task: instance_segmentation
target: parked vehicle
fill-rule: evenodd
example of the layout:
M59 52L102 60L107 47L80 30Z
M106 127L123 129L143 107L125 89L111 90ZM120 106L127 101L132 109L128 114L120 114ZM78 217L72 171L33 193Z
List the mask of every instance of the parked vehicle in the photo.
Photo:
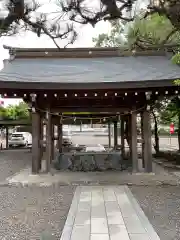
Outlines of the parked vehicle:
M72 145L72 132L69 130L68 129L66 130L63 129L62 144L62 145L67 146ZM44 135L43 141L43 145L45 148L46 144L46 135ZM58 134L56 131L54 135L54 140L56 140L57 142L58 138Z
M32 145L32 137L31 133L27 132L14 132L9 138L9 139L8 143L9 147L18 146L26 146L26 147L30 145Z

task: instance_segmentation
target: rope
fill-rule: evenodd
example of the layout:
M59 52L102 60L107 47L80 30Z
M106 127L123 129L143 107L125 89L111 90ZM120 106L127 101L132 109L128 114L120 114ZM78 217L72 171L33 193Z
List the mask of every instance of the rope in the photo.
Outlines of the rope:
M94 117L88 118L90 117L86 118L88 117L75 117L77 116L73 117L64 116L62 115L64 114L60 115L56 113L48 112L50 115L57 116L61 117L61 121L65 120L69 120L71 119L75 121L78 120L99 120L99 124L100 123L107 121L108 119L112 119L114 117L101 117L103 118L98 117ZM141 108L134 110L129 113L133 114L132 113L141 111L141 110L145 108L143 107L141 107ZM39 108L36 109L41 112L47 113L47 111ZM126 113L122 113L118 114L118 116L124 116L128 114Z

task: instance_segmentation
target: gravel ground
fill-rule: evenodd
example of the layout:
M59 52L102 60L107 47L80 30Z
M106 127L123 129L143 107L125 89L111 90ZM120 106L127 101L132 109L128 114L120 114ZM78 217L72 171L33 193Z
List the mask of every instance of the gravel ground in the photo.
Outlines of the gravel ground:
M65 222L72 199L74 191L74 188L69 186L44 187L38 188L40 187L2 187L1 185L0 190L0 239L5 240L10 240L14 239L23 240L51 240L60 239L61 233L64 226Z
M72 199L74 191L74 187L70 186L64 186L36 187L37 186L25 187L6 186L0 185L0 240L11 240L15 239L22 240L54 240L59 239L65 222ZM180 187L172 186L163 187L151 186L132 186L130 188L162 240L180 240ZM29 150L23 150L0 151L0 182L2 182L8 177L31 165L31 154Z
M0 240L11 240L15 239L22 240L52 240L59 239L63 228L74 193L74 187L66 186L60 186L40 187L34 186L28 187L0 185ZM0 151L0 182L2 183L8 177L31 165L31 154L29 150L22 149L18 150Z
M180 240L180 187L171 186L163 187L147 187L139 186L141 187L134 186L130 187L132 192L140 204L146 215L162 240Z
M0 182L5 180L8 177L18 172L22 169L27 167L31 165L31 155L30 150L23 149L19 150L18 149L16 150L8 150L0 151Z

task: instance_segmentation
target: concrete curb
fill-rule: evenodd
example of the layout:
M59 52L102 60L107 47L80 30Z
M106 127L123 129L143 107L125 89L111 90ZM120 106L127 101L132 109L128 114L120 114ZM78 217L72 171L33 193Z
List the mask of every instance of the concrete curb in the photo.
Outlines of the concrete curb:
M86 181L82 182L71 182L67 183L63 182L54 182L50 184L43 183L43 182L38 183L16 182L4 182L0 183L0 187L10 186L15 187L19 187L17 186L24 187L42 187L61 186L75 186L73 187L82 186L108 186L112 185L123 186L125 185L130 186L179 186L180 184L178 181L174 182L162 181L154 181L150 183L144 182L143 181L141 182L136 183L128 181L123 181L122 183L112 182L89 182Z
M160 240L159 236L158 235L149 221L147 217L141 208L138 202L130 190L127 186L124 186L125 191L129 199L129 200L134 208L142 224L146 230L151 240Z

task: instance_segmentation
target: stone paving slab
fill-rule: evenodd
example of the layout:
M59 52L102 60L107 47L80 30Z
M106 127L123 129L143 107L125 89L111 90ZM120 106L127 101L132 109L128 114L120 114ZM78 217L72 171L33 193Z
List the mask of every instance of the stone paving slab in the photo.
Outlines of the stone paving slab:
M126 240L160 240L160 239L150 223L134 197L131 192L127 186L119 186L116 185L112 186L77 186L74 196L64 228L62 235L60 240L117 240L121 239Z

